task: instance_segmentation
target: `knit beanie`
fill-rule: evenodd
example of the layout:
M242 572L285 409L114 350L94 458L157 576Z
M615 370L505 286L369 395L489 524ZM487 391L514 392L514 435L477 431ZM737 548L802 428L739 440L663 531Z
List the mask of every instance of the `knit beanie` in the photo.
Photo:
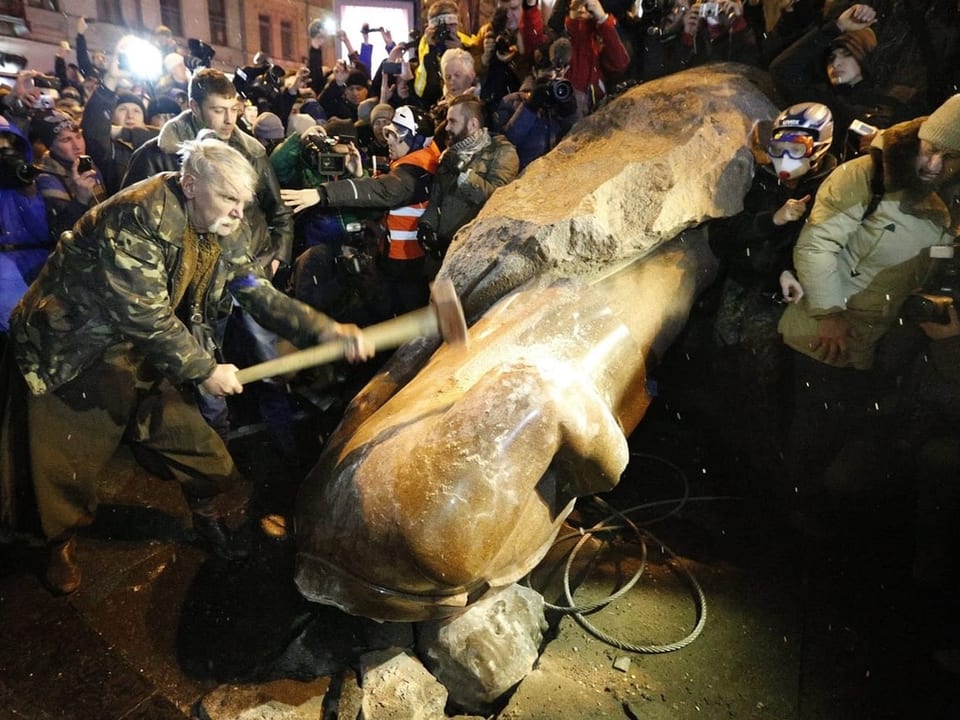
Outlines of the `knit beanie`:
M346 87L357 86L368 87L368 79L365 72L358 70L354 70L348 74L345 84Z
M59 134L66 130L79 131L79 125L69 114L59 110L52 110L40 116L35 116L31 122L30 134L40 140L47 148L51 147Z
M157 115L163 114L178 115L181 111L179 104L170 97L162 96L151 101L148 107L146 115L146 120L148 121Z
M134 104L138 106L146 117L146 109L141 97L133 93L121 91L117 93L117 105L126 104Z
M357 109L358 119L357 121L358 125L368 125L372 122L370 116L373 109L378 104L378 98L374 97L368 97L359 104Z
M960 94L955 94L934 111L920 126L918 135L920 139L928 142L941 149L960 152Z
M395 110L392 105L385 103L380 103L373 108L370 115L370 123L372 124L377 120L383 118L387 119L388 121L392 120Z
M845 48L861 65L866 56L873 51L877 44L875 33L871 28L861 28L863 29L848 31L843 33L836 38L833 43L833 48Z
M253 124L253 131L255 136L261 140L279 140L284 138L284 128L279 116L271 112L265 112L258 115Z
M317 121L309 115L301 113L292 113L289 117L287 123L287 136L294 134L301 134L307 130L317 125Z

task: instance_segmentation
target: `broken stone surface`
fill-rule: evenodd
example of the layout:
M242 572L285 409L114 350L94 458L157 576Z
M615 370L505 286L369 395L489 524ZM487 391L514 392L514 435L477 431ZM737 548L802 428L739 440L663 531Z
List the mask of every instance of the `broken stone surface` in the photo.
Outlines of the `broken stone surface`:
M532 589L515 584L494 593L489 594L462 613L452 618L422 623L418 627L417 650L431 671L448 689L451 701L461 708L480 713L489 710L489 705L525 677L533 667L539 655L543 634L547 627L542 596Z
M428 360L434 348L427 340L402 349L358 395L303 485L297 508L298 587L307 598L380 620L417 621L454 615L480 599L487 590L508 586L528 572L545 554L577 497L612 489L627 462L626 438L645 413L647 365L660 357L683 326L696 295L711 280L716 266L699 223L738 212L753 175L749 138L754 121L775 116L776 109L736 66L716 66L676 75L635 88L583 121L561 145L492 197L476 220L458 234L440 273L453 279L473 320L468 354L444 345Z
M393 648L365 654L361 659L361 720L445 720L444 710L447 700L447 690L423 665L411 652L401 648Z
M633 88L583 120L554 150L527 167L521 178L495 191L474 221L459 232L450 247L439 276L449 276L461 292L466 316L476 317L511 290L535 276L548 273L565 277L586 277L608 271L611 266L643 254L707 219L730 216L742 210L742 201L752 179L754 162L748 141L754 122L774 118L779 111L752 81L758 74L743 65L721 64L681 72Z

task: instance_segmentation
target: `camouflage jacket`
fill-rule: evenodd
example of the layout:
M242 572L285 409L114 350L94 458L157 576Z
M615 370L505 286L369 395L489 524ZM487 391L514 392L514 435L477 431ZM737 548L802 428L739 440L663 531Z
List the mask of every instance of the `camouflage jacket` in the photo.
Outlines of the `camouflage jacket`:
M228 310L233 296L260 324L301 346L316 343L323 332L330 329L333 320L274 289L252 255L253 235L267 231L263 225L246 223L234 234L219 240L219 255L206 290L193 304L188 324L181 320L172 305L173 285L182 266L188 219L177 175L165 172L122 192L88 212L70 232L65 232L43 270L11 315L11 337L16 361L32 393L42 395L75 378L105 352L125 344L142 356L144 361L175 382L202 381L213 372L216 362L207 330L209 322Z

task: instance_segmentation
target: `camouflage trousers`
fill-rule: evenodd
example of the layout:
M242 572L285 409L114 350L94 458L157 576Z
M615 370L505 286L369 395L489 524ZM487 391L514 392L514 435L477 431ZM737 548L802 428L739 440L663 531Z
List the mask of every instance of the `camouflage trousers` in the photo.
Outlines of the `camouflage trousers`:
M49 539L60 538L91 522L98 503L98 482L122 445L128 445L136 461L157 477L179 481L191 508L220 493L237 479L236 468L223 441L201 416L191 393L153 375L127 351L119 350L107 355L68 384L42 396L32 396L10 362L9 391L0 432L0 467L14 480L7 485L31 481L44 535Z

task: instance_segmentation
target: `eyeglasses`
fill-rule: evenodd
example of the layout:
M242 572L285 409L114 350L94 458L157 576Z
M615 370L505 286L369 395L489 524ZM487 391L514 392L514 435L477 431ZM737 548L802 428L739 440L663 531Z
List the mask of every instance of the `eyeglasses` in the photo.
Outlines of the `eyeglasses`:
M767 147L767 154L773 158L780 158L787 157L798 160L812 155L814 148L814 139L808 135L797 133L784 133L771 139Z

